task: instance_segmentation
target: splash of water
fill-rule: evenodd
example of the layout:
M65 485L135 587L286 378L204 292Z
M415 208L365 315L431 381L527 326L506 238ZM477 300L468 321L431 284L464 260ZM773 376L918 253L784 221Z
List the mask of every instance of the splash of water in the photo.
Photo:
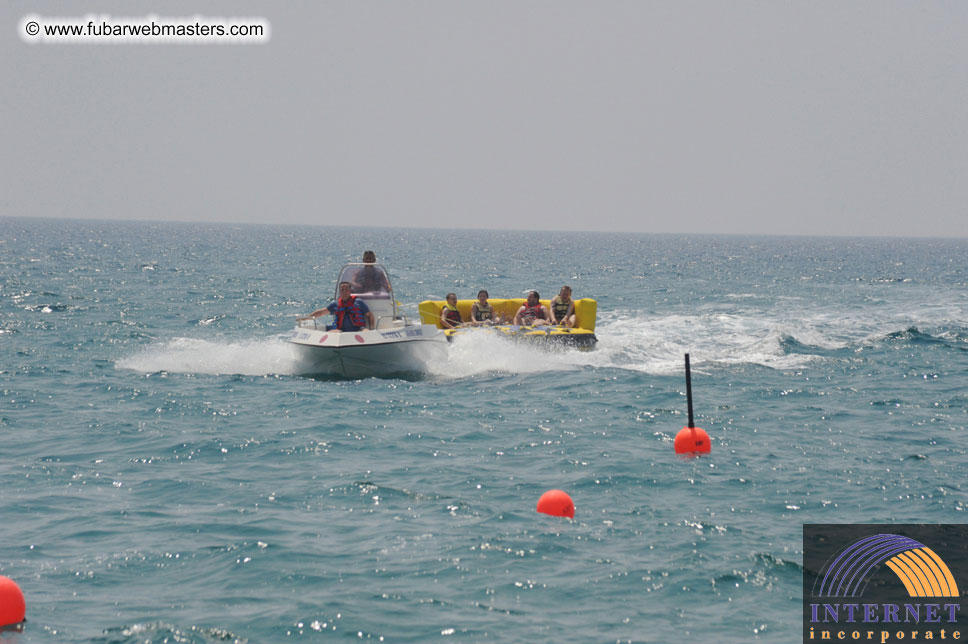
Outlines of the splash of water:
M672 375L681 372L683 353L691 353L694 365L713 364L755 364L775 369L796 369L825 358L825 354L856 347L875 341L910 325L906 317L895 312L886 316L823 313L779 316L710 312L688 315L643 316L611 311L602 316L595 331L599 340L596 350L584 352L557 346L553 349L516 341L496 333L472 332L457 336L443 359L427 365L426 374L437 379L458 379L493 373L521 374L569 370L583 367L624 369L658 375ZM161 372L207 374L270 375L299 375L303 372L298 352L283 336L231 342L176 337L118 361L117 367L147 373Z
M508 373L521 374L574 369L576 364L572 355L575 351L547 351L538 346L512 340L497 333L481 330L458 335L450 345L445 359L429 366L428 373L437 378L462 378L491 373Z
M155 373L162 372L219 375L293 375L298 373L299 361L295 348L280 337L233 342L215 341L190 338L176 338L160 344L152 345L137 353L119 360L115 365L120 369L127 369L144 373Z

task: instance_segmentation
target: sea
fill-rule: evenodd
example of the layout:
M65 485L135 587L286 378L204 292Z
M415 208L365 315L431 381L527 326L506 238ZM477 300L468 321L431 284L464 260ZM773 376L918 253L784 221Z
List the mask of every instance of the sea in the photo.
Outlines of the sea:
M966 523L968 504L968 240L578 233L1 218L0 223L0 572L22 588L28 611L22 629L0 632L2 644L48 643L385 642L794 642L800 640L804 523ZM469 300L483 287L494 297L552 296L565 284L598 302L596 351L547 350L480 333L459 338L440 360L407 378L349 380L306 376L286 338L298 317L331 301L339 268L371 248L390 272L396 297L415 318L417 302L454 292ZM690 354L695 423L710 434L711 452L695 459L675 455L673 439L688 421L684 359ZM538 497L551 488L568 492L577 508L573 519L536 513Z

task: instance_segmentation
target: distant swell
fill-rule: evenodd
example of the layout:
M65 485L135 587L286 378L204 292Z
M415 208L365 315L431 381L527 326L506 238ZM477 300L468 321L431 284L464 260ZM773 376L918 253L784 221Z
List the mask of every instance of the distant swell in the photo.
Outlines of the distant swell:
M968 350L968 330L961 328L939 331L935 333L925 332L913 326L906 329L887 334L886 340L923 345L939 344L961 349Z

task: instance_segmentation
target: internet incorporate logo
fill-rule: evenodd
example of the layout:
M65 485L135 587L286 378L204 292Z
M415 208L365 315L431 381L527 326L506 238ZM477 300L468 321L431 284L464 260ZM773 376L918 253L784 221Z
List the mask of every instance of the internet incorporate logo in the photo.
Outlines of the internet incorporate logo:
M902 525L892 526L855 524L811 525L804 525L804 642L829 641L875 641L880 643L906 641L961 640L961 603L957 579L968 577L968 525Z
M849 596L854 597L862 595L871 574L880 564L885 564L895 573L906 589L910 597L958 597L958 588L949 568L934 551L914 539L894 534L877 534L854 542L842 550L827 569L819 589L814 595L818 597L836 597Z

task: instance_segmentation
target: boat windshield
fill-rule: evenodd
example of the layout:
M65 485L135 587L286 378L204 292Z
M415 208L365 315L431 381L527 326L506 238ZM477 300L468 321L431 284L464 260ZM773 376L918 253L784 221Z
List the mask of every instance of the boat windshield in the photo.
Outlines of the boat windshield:
M336 295L338 299L339 284L343 282L349 282L351 287L351 293L360 295L366 299L387 299L392 297L392 290L386 270L381 264L348 264L342 268L337 282Z

